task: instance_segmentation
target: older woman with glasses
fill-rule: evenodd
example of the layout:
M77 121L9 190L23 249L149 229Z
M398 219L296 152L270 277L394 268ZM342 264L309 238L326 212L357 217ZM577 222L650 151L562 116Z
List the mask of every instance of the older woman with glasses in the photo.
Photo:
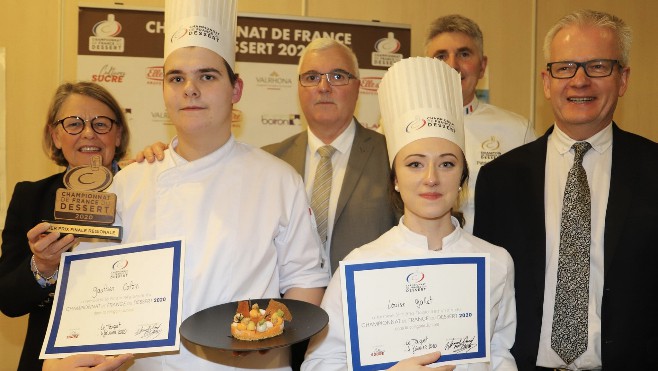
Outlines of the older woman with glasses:
M8 209L5 227L3 231L0 260L0 309L6 316L15 317L29 314L28 328L18 370L40 370L43 362L39 356L51 310L61 254L74 246L75 240L73 235L60 236L60 232L48 233L49 224L42 221L53 219L57 188L64 188L63 172L35 182L20 182L16 185ZM103 165L114 173L119 170L117 162L125 155L129 140L129 132L122 109L112 95L100 85L88 82L63 83L56 91L51 103L43 133L44 150L56 164L69 168L91 164L92 156L101 156Z

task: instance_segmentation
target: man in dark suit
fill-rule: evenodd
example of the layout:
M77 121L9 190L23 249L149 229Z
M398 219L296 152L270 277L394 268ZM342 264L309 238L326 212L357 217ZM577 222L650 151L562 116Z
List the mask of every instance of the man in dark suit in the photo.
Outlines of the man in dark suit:
M654 230L658 214L658 144L620 129L612 119L618 99L627 91L630 71L628 64L631 39L630 29L621 19L609 14L592 11L577 11L564 17L547 33L544 51L548 65L542 76L545 96L551 101L556 123L542 138L506 153L481 169L477 182L474 234L508 250L515 261L517 309L516 341L512 351L520 371L561 369L578 370L641 370L656 369L654 353L658 342L658 276L654 273L658 252ZM562 233L571 227L561 222L563 209L567 208L566 183L575 157L572 143L588 142L582 162L591 201L583 219L589 220L585 243L589 272L568 281L574 289L585 277L582 326L575 313L570 313L571 327L578 329L572 339L560 339L559 313L572 304L559 288L567 276L561 273L568 256L559 254L577 238ZM584 347L572 346L564 353L562 345L582 336Z
M268 145L262 148L289 163L303 176L310 199L317 165L321 158L316 149L325 145L331 145L337 149L332 157L333 175L329 205L329 219L325 248L330 258L329 269L333 272L338 268L338 264L351 250L374 240L398 223L389 196L389 164L384 136L362 126L353 116L359 92L359 71L356 57L351 49L332 39L320 37L308 45L300 59L299 66L300 80L298 86L299 100L308 125L308 130L275 144Z

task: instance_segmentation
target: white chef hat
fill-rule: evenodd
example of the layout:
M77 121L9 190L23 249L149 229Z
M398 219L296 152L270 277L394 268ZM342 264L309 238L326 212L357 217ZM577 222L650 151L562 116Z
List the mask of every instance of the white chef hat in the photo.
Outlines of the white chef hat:
M204 47L217 53L234 69L235 57L235 48L237 17L237 0L165 0L165 40L164 55L165 59L176 49L183 47L195 46Z
M395 157L401 148L416 140L431 137L444 138L458 145L464 153L463 101L461 89L460 74L444 62L434 58L422 57L413 57L398 61L386 72L379 86L378 95L383 127L386 138L389 160L392 166Z

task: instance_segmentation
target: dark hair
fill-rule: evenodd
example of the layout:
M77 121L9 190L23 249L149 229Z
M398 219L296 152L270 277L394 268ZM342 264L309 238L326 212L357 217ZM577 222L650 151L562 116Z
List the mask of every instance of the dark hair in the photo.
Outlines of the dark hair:
M395 183L396 175L395 167L396 166L391 166L389 194L395 211L398 215L402 215L404 212L404 203L399 192L395 191L394 187ZM469 176L469 169L463 153L462 152L464 167L460 179L460 187L462 187L460 198L464 198L468 191L466 186ZM463 227L465 223L465 219L463 213L453 209L450 214L457 219L461 227ZM395 164L395 158L393 161L393 165Z
M74 94L78 94L92 98L104 104L113 111L116 118L116 125L121 128L121 141L120 146L116 147L113 160L118 161L126 154L130 138L130 133L128 128L123 110L110 92L100 85L92 82L79 82L75 83L63 83L57 89L54 95L49 108L43 132L43 148L46 153L57 165L64 166L68 166L68 162L64 156L62 150L56 147L52 137L51 133L55 126L55 121L61 107L67 98Z
M226 60L224 58L224 62L231 85L234 86L238 78L238 74L236 74Z

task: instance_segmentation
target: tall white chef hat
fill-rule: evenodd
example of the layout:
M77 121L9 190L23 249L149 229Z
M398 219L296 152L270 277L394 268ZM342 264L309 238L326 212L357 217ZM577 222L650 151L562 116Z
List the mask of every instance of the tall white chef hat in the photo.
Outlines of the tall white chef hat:
M235 59L235 47L237 20L237 0L165 0L165 40L164 55L165 59L175 50L182 47L195 46L204 47L217 53L234 69Z
M392 166L395 157L401 148L416 140L429 137L444 138L458 145L464 151L463 102L460 79L460 74L444 62L434 58L422 57L413 57L398 61L386 72L379 86L378 95L383 127L386 138L389 160Z

